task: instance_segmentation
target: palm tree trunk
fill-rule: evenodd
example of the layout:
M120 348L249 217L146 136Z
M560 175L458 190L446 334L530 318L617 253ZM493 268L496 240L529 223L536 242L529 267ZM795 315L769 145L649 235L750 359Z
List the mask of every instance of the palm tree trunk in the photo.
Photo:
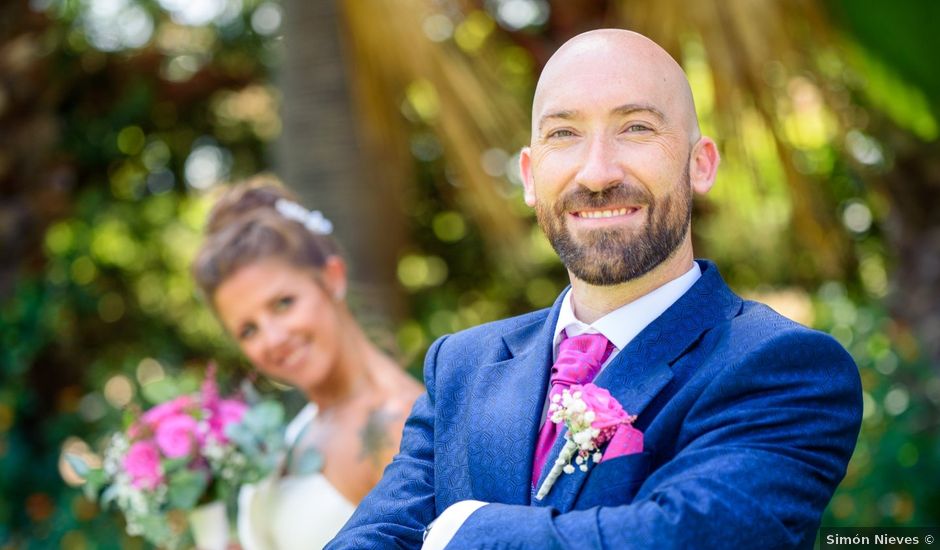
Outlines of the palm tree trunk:
M404 241L403 217L393 185L389 185L369 149L363 146L355 115L356 106L349 78L351 70L342 39L343 21L340 7L336 0L284 0L285 53L278 80L284 95L282 111L284 130L277 149L277 164L281 175L308 207L321 210L335 225L335 236L345 251L349 262L352 305L365 326L384 325L404 317L404 300L396 281L397 257Z
M925 354L936 369L940 369L940 211L937 207L940 202L940 142L927 143L890 124L882 123L878 135L884 136L895 156L892 169L877 182L890 201L890 213L885 226L887 247L894 252L895 265L891 275L892 282L889 303L893 316L912 328L924 346Z

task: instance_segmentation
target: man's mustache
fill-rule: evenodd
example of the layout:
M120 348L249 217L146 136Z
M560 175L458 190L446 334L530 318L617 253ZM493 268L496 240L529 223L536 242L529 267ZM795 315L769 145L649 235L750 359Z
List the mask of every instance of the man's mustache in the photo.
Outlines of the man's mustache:
M645 188L622 183L599 191L592 191L584 187L580 186L561 197L556 205L556 212L561 213L589 209L601 209L609 207L620 207L630 205L641 206L651 204L654 200Z

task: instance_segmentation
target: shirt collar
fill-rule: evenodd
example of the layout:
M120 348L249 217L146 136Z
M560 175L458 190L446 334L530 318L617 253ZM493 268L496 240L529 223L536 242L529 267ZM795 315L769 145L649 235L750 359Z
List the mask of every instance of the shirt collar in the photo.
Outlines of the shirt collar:
M563 299L554 332L553 346L556 351L563 331L570 337L586 333L601 333L616 347L617 351L624 349L632 339L688 291L701 276L701 267L694 261L692 266L686 273L643 296L610 312L591 324L585 324L576 318L573 311L570 288Z

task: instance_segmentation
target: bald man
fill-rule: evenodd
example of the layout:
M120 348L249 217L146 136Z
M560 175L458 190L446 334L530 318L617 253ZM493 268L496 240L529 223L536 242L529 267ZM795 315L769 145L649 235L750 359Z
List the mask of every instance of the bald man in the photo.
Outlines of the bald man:
M707 192L714 182L720 158L715 143L700 133L689 84L681 68L663 49L642 35L620 30L596 30L573 38L557 51L541 73L534 100L531 143L520 152L525 198L569 273L571 284L550 308L443 337L432 345L425 362L426 395L418 400L406 425L399 455L329 548L580 548L812 548L822 512L845 473L861 422L861 390L857 368L845 350L831 338L790 321L762 304L742 300L728 289L712 262L694 260L690 233L692 194ZM588 382L606 390L635 421L621 424L611 441L600 440L599 454L545 482L566 441L566 430L547 419L549 395Z

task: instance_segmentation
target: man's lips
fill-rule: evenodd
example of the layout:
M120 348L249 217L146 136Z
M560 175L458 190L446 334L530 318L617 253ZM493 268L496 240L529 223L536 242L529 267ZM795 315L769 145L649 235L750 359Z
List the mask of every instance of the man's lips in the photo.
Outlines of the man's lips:
M599 209L589 209L573 211L570 214L575 217L583 219L600 219L620 217L633 214L640 210L640 207L636 206L628 206L624 207L619 207Z

